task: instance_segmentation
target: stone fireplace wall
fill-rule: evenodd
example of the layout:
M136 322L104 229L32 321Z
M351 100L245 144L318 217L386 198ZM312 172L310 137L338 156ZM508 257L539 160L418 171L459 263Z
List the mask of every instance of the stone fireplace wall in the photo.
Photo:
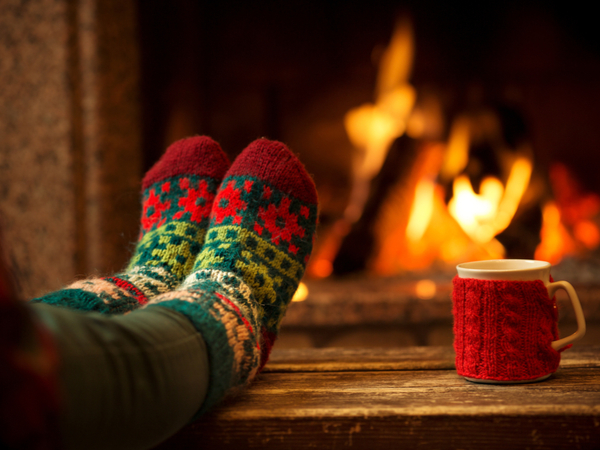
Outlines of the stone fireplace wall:
M0 167L0 221L8 254L24 297L32 297L62 286L77 277L119 269L127 259L137 232L138 212L138 197L141 163L138 87L139 83L136 2L129 0L102 1L98 0L34 0L30 1L9 0L0 2Z

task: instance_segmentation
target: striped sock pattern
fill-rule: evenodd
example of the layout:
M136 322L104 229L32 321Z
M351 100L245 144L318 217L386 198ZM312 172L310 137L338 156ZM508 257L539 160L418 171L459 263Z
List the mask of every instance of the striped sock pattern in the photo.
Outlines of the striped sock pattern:
M151 300L148 306L156 305L173 309L185 315L201 333L207 346L210 360L210 384L207 396L197 415L203 414L227 395L231 395L247 385L254 377L258 371L261 354L259 328L260 310L252 295L251 289L245 284L241 278L232 273L215 270L201 270L190 275L178 290L164 294Z
M96 311L113 314L128 312L148 303L153 297L175 289L191 270L204 241L212 204L219 184L229 166L229 161L218 144L208 137L198 136L177 141L169 147L163 156L146 175L142 183L142 212L140 236L133 256L126 270L116 275L78 281L61 290L32 301L41 302L86 311Z

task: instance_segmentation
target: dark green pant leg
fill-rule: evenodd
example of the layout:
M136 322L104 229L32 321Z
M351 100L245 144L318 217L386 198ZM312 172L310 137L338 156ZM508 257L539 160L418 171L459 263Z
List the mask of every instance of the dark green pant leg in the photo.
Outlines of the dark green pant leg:
M201 406L206 394L209 378L208 358L204 341L188 319L176 312L160 307L138 310L123 316L107 316L95 313L85 313L42 304L33 304L34 311L56 338L61 362L60 377L64 407L62 424L65 448L90 449L137 449L153 447L188 423Z

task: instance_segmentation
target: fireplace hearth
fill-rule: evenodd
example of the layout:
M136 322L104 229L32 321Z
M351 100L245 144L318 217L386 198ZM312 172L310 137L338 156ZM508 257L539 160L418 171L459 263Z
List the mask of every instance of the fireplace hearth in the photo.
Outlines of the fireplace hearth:
M283 348L320 347L394 347L451 345L453 341L451 292L453 273L449 271L430 271L426 279L411 275L389 277L355 276L343 278L337 277L307 281L309 293L305 300L292 303L282 324L279 346ZM567 280L573 284L579 296L587 323L587 331L582 343L595 344L600 338L600 286L598 282L599 260L584 262L567 259L551 269L552 276L557 280ZM561 336L569 335L577 329L574 313L566 294L560 290L556 295L559 314L559 328Z
M449 312L448 295L455 262L491 256L536 257L536 253L556 263L555 272L596 298L599 229L600 182L596 170L600 133L600 40L590 14L581 9L527 2L479 6L430 2L271 2L233 6L227 2L148 1L80 10L40 8L39 24L27 13L14 18L15 30L35 30L34 36L55 36L47 23L62 24L60 39L13 39L4 46L18 55L48 55L11 66L6 92L32 93L29 99L3 93L3 131L9 150L0 163L7 238L15 244L15 267L28 296L59 287L76 276L115 271L125 262L137 225L137 188L142 171L150 167L170 142L190 134L209 134L233 157L258 135L281 140L297 152L315 179L320 196L321 220L314 256L307 274L308 299L294 304L286 320L287 331L311 326L324 332L319 345L330 341L324 330L360 326L393 330L443 323L446 331L417 334L411 342L428 345L448 336ZM374 112L363 105L387 105L383 90L404 94L391 109L408 117L403 132L396 127L383 158L382 170L368 175L369 192L360 215L347 215L356 179L356 160L363 150L345 126L349 111ZM511 224L482 244L451 213L455 181L465 174L470 200L502 202L515 161L524 154L533 167ZM382 77L382 66L399 25L412 32L412 44L398 44L411 59L396 68L396 91ZM451 176L443 170L446 148L464 138L465 123L469 123L468 161ZM410 219L426 197L435 199L427 220ZM454 245L446 233L433 237L436 226L442 233L457 232L463 244ZM60 248L68 261L59 267L51 264ZM32 111L48 111L31 122L20 120ZM29 156L15 166L21 151ZM22 194L34 185L35 195ZM30 47L15 49L14 41ZM31 139L32 123L39 132ZM36 266L33 253L43 260ZM419 282L425 291L416 295Z

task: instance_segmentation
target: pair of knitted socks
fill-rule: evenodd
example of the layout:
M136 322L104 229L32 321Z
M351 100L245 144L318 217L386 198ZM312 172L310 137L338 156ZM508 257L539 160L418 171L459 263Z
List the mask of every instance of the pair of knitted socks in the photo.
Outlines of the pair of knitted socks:
M96 311L109 314L127 313L141 307L166 307L185 315L202 335L207 345L211 369L209 392L201 411L207 410L231 390L246 384L266 362L279 330L279 325L304 272L311 251L317 216L317 196L314 184L301 163L283 143L261 139L250 144L231 165L219 145L208 137L192 137L174 143L143 179L143 207L140 236L133 258L125 271L114 276L83 280L34 301L86 311Z

